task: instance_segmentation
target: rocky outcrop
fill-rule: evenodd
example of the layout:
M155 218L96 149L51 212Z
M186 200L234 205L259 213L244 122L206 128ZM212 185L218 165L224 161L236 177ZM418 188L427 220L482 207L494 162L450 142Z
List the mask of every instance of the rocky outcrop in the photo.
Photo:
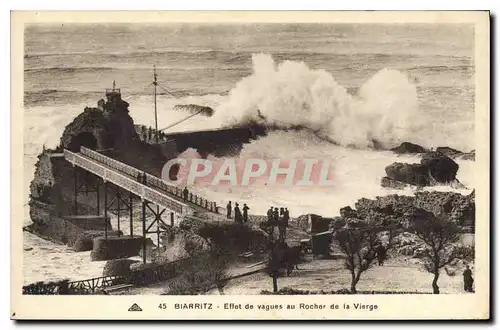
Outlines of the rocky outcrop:
M475 159L475 150L470 151L472 152L467 153L448 147L438 147L437 149L436 147L436 152L441 153L441 154L453 159L476 160Z
M436 215L442 212L458 225L462 227L463 231L468 232L473 231L475 220L475 200L474 193L466 195L450 192L426 192L418 192L413 196L408 196L392 195L370 199L362 198L355 203L356 214L359 219L383 218L394 219L402 223L403 227L407 227L412 218L425 216L429 212Z
M107 102L99 101L96 108L87 108L72 121L65 129L61 137L59 146L55 149L44 150L39 156L35 168L34 178L30 184L30 217L33 223L24 229L34 234L58 243L73 245L78 238L77 250L88 249L90 245L89 239L99 235L93 232L89 237L84 237L85 226L65 220L67 215L86 214L97 215L97 204L101 205L99 212L103 212L104 198L102 193L98 204L96 192L90 192L83 194L78 194L78 202L75 204L75 184L92 189L98 185L99 179L92 175L87 175L82 171L72 166L62 155L63 148L78 152L82 146L92 149L112 150L114 158L124 161L129 158L135 161L134 165L138 168L153 174L160 174L162 167L168 158L158 146L147 147L140 140L135 130L133 121L128 112L128 103L120 99L120 95L114 92L109 92Z
M427 149L419 145L408 142L402 142L401 145L395 148L389 149L392 151L398 154L409 154L424 153L428 151Z
M456 181L456 176L459 166L452 159L437 152L430 152L423 155L420 164L409 164L396 162L386 167L385 170L387 176L382 179L381 185L385 187L398 188L404 187L404 184L407 184L419 186L426 186L438 184L444 184Z
M397 154L424 154L430 152L435 152L452 159L475 160L475 149L467 153L448 147L437 147L435 151L426 148L417 144L412 143L408 142L404 142L399 146L389 150Z
M454 181L459 168L459 165L450 158L438 152L431 152L423 155L421 160L421 164L427 168L431 179L435 180L440 183L448 183Z

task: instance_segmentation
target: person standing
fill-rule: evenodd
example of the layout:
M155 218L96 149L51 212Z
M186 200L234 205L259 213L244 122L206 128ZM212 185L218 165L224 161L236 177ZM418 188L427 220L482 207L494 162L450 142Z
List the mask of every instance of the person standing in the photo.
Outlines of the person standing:
M248 212L249 208L246 203L244 203L243 210L243 222L248 222Z
M468 265L466 265L466 268L463 273L464 286L464 290L467 292L473 292L473 283L474 281L472 276L472 272Z
M187 188L187 185L183 190L183 198L186 203L188 199L189 192Z
M376 247L375 250L376 256L378 263L379 266L383 266L385 260L387 256L387 250L384 246L384 245L379 242Z
M273 219L274 225L277 225L279 220L279 212L277 207L275 207L273 213Z
M229 201L226 207L227 211L227 219L231 219L232 208L231 201Z
M234 213L235 221L235 222L240 223L242 223L242 217L240 208L238 203L235 203Z
M290 219L288 208L285 208L284 213L285 227L288 227L289 223L289 219Z
M273 220L273 207L270 207L270 209L268 209L267 214L268 224L272 224Z

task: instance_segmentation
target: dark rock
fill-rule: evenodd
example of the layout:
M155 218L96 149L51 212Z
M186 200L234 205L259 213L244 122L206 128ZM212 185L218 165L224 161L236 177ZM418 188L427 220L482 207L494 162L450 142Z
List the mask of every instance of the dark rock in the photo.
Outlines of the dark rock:
M382 179L381 184L385 187L400 187L397 182L420 186L428 186L437 183L449 183L456 180L456 176L459 166L450 158L440 153L434 152L428 152L423 155L420 164L410 164L397 162L390 165L385 168L387 178Z
M448 157L437 152L431 152L423 155L421 160L421 164L427 168L432 178L441 183L448 183L454 181L456 178L456 174L459 168L458 164Z
M355 207L358 218L364 220L376 219L397 220L405 229L410 226L414 219L428 216L437 215L443 212L453 221L462 228L464 232L470 232L471 228L474 228L475 220L475 208L474 193L466 195L450 192L439 192L435 191L431 192L424 191L418 192L413 196L390 195L371 199L362 198L355 203Z
M458 150L448 147L437 147L435 151L438 153L440 153L445 156L452 158L459 157L457 156L462 156L464 153Z
M357 214L355 210L354 210L349 206L347 206L340 209L340 213L341 217L346 218L357 218Z
M386 176L381 179L381 186L385 188L398 189L403 189L407 187L407 184L403 182L392 179Z
M418 164L409 164L396 162L386 167L385 171L389 179L397 181L404 183L415 185L426 186L430 184L430 180L428 174L428 167L424 165Z
M441 153L441 154L453 159L476 160L475 159L475 150L470 151L472 152L467 153L448 147L438 147L437 149L436 147L436 152Z
M407 154L424 153L428 151L428 150L423 147L419 145L408 142L403 142L401 145L395 148L389 149L392 151L398 154Z

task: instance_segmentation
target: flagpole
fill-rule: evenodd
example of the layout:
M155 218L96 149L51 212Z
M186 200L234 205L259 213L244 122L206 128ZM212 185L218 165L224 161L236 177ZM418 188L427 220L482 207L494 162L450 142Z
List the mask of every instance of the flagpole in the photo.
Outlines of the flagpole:
M157 145L159 141L159 140L157 116L157 76L156 69L155 65L153 66L154 70L154 79L153 83L154 87L154 104L155 122L155 138Z

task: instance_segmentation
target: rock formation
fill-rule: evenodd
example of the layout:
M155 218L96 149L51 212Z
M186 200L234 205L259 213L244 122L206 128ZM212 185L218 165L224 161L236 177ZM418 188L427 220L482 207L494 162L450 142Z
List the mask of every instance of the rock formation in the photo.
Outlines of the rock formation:
M475 149L467 153L448 147L437 147L435 152L439 153L452 159L475 160ZM397 154L423 154L427 153L433 150L430 150L420 145L408 142L403 142L400 146L390 149L392 151Z
M102 180L72 165L64 158L63 150L67 149L74 152L79 152L81 146L98 151L110 157L156 176L160 177L164 164L188 148L195 148L201 155L217 152L216 156L223 156L241 149L243 143L267 133L264 127L251 126L211 131L178 133L167 135L168 143L150 144L140 139L133 121L129 114L129 104L121 99L120 89L106 89L106 100L100 100L95 107L86 107L65 129L60 139L60 145L54 149L46 149L39 155L35 168L35 174L30 186L30 217L33 223L25 227L24 230L57 243L70 245L79 250L88 250L103 231L104 220L95 222L91 225L83 225L75 219L71 220L66 219L71 215L89 215L102 216L104 201L103 193L100 194L98 203L95 187L99 186L102 193ZM88 187L87 193L78 193L78 202L75 204L75 186ZM110 236L115 234L108 222L108 232ZM134 205L140 201L134 196ZM114 186L122 194L126 192ZM101 206L98 213L97 204Z
M423 147L419 145L408 142L403 142L401 145L395 148L389 149L392 151L398 154L409 154L424 153L428 151L428 150Z
M446 184L456 181L456 174L459 168L458 164L448 157L438 152L430 152L423 154L420 164L409 164L396 162L386 167L385 170L387 176L382 179L381 185L385 187L395 188L399 188L406 184L421 186L426 186L438 184Z
M362 198L355 203L355 207L358 218L365 219L375 216L382 217L386 216L398 218L401 222L410 221L412 216L423 216L425 212L430 212L436 215L442 212L466 231L473 231L475 220L475 198L474 193L466 195L450 192L426 192L418 192L413 196L408 196L392 195L370 199Z

